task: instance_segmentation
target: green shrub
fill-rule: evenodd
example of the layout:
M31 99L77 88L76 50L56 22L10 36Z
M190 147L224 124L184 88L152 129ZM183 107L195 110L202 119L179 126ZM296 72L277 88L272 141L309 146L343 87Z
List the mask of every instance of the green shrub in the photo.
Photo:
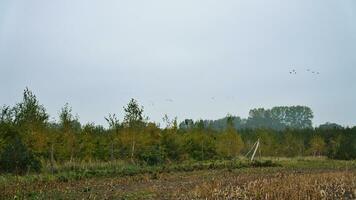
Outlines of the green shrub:
M41 164L40 162L34 155L26 146L19 137L15 137L7 142L7 143L0 155L0 171L4 172L9 173L23 174L27 172L39 172L41 168Z
M185 142L183 145L184 150L185 150L191 159L198 161L209 160L215 158L217 154L216 151L215 145L213 141L211 136L206 134L200 133L193 133L195 134L187 135L186 138Z
M356 136L351 134L349 135L348 135L342 139L340 144L338 148L334 157L334 159L345 160L351 160L356 159Z
M160 149L158 145L154 145L156 146L151 146L147 148L140 152L138 156L141 161L145 162L145 164L150 165L157 165L163 163L163 161L164 155L163 157L162 152Z
M279 165L275 163L274 164L271 160L261 161L256 160L252 162L251 165L253 167L275 167Z

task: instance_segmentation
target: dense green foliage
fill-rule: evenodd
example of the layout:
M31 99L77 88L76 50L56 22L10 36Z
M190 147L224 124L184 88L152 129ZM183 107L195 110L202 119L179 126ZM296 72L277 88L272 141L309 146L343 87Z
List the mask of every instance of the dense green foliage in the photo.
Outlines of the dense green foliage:
M284 107L275 107L271 109L252 109L248 119L243 119L229 115L224 119L213 121L201 120L195 121L188 119L178 125L176 118L172 120L165 116L166 127L162 128L155 123L148 121L144 116L144 109L133 98L124 109L125 116L122 124L114 113L105 118L109 125L109 129L93 124L81 125L77 117L72 114L72 109L67 103L61 110L58 122L50 122L48 114L32 92L26 89L22 101L13 107L5 106L0 109L0 171L22 173L26 171L38 171L41 165L38 160L53 166L57 163L80 161L113 161L121 160L130 162L136 165L144 164L153 165L193 160L235 159L249 151L256 140L260 138L261 146L257 155L264 156L281 156L285 157L304 156L325 156L338 159L356 159L356 128L344 128L338 125L329 123L316 128L312 127L313 114L310 108L302 106Z
M250 110L248 119L243 119L237 116L228 116L224 118L216 120L206 120L202 121L205 127L211 128L215 130L223 130L227 128L228 124L229 118L234 128L239 130L244 129L261 129L284 130L288 128L299 129L305 129L312 128L312 124L313 114L312 110L308 107L304 106L293 106L289 107L283 106L278 107L274 107L270 109L259 108ZM197 125L190 119L186 119L180 124L180 128L184 129L188 129ZM337 126L337 124L332 124L328 123L322 126L325 128L329 128Z
M39 160L35 158L33 153L28 149L18 137L17 137L12 140L9 140L0 155L0 170L4 172L12 172L18 174L23 174L26 172L30 172L32 171L39 172L41 168L41 164Z

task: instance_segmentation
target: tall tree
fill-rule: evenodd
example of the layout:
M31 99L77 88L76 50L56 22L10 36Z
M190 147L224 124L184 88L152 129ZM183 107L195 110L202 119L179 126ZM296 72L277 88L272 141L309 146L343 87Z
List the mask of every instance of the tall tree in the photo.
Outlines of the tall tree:
M259 109L254 109L250 110L249 115L249 117L247 123L247 127L250 128L255 129L264 128L277 129L278 125L279 125L279 121L273 118L270 110L262 108L257 108Z
M12 129L14 124L12 123L14 122L13 117L13 110L9 106L4 106L0 108L0 152L7 142L6 143L7 138L12 137L11 133L13 132L9 131L8 130ZM10 136L9 134L10 132Z
M121 128L121 124L120 124L119 120L115 114L109 114L109 116L107 117L105 117L105 119L109 125L110 133L110 158L112 162L115 158L114 154L115 150L115 146L114 144L115 140L115 136L117 136L120 128Z
M188 130L193 128L194 126L194 121L191 119L185 119L184 121L179 124L179 128L181 129Z
M247 127L252 129L261 128L265 128L277 130L282 130L286 128L301 129L305 129L312 128L312 124L313 114L312 110L308 107L304 106L293 106L289 107L285 106L281 106L279 107L274 107L271 109L257 108L259 109L252 109L249 114L249 117L247 123Z
M41 105L34 94L26 87L23 94L23 100L14 107L14 120L15 124L19 129L21 134L23 134L25 143L37 154L42 154L47 151L48 145L48 136L49 135L45 134L49 116L46 112L46 110L43 105Z
M124 121L124 125L128 128L131 135L132 141L131 150L131 154L130 159L131 157L131 162L134 162L134 158L136 141L136 133L143 129L143 125L144 127L143 114L143 107L139 106L138 102L135 99L131 99L127 106L123 108L125 112Z
M27 88L24 91L23 96L23 100L14 107L15 117L15 123L22 128L31 131L33 131L39 128L41 128L47 123L49 116L46 112L44 106L40 104L35 95Z
M311 155L312 154L314 156L322 156L324 154L326 145L324 139L319 135L314 135L309 142L309 149L308 149Z
M14 114L13 109L9 106L8 106L5 105L0 108L0 124L4 124L7 123L5 124L13 123L14 118Z
M243 142L241 137L237 132L234 126L233 122L234 118L232 115L228 114L226 118L227 120L227 126L224 132L218 136L217 145L217 152L220 156L228 158L234 158L238 156L240 152L243 147Z
M306 106L290 106L292 107L287 107L285 113L285 117L283 120L284 123L289 127L299 129L303 129L312 128L312 124L313 114L312 110L308 107Z
M72 113L72 109L67 102L62 109L59 115L59 122L60 128L63 134L63 135L60 136L59 141L64 144L63 145L64 148L62 150L64 153L65 151L64 156L69 156L70 158L70 162L72 162L74 158L76 149L78 149L77 144L76 137L76 133L80 132L81 126L77 117L74 117Z
M136 100L132 98L126 107L124 107L125 116L124 117L124 124L126 127L133 128L137 128L142 127L143 123L143 106L140 106Z

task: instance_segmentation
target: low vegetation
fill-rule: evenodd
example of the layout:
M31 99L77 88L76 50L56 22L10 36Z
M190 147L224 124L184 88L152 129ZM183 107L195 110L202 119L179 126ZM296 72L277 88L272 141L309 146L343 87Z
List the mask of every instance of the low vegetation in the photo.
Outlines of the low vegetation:
M43 174L22 176L4 175L0 177L0 196L4 199L107 199L247 199L354 199L356 195L356 161L334 161L323 158L316 159L312 158L282 158L271 161L267 158L253 164L246 161L212 161L184 163L180 165L155 167L143 166L132 166L121 163L102 165L98 163L89 165L62 166L57 175ZM114 173L109 171L119 169Z
M251 174L237 174L232 175L228 173L224 174L216 180L215 180L196 185L192 190L185 191L183 190L177 192L182 195L182 199L352 199L356 198L356 184L355 182L356 176L355 172L319 172L313 173L309 171L301 170L303 171L282 171L275 173L258 174L258 176Z

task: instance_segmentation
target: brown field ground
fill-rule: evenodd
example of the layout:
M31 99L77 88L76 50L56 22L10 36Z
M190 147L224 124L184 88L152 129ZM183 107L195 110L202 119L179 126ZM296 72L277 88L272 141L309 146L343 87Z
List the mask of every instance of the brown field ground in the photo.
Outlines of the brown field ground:
M292 199L356 199L356 169L295 169L276 167L274 168L260 168L208 170L204 170L189 172L182 172L151 174L145 174L123 177L99 177L80 180L62 181L61 180L28 182L19 182L13 181L2 186L0 194L3 199Z

